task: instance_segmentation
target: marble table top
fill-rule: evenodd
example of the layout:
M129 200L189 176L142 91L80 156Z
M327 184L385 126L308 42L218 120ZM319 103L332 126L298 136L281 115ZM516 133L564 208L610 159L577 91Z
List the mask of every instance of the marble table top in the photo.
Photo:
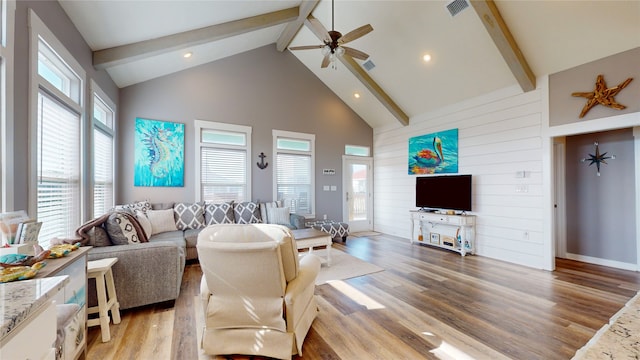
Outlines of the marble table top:
M7 335L41 306L51 300L69 281L69 275L35 279L18 281L0 284L0 340Z

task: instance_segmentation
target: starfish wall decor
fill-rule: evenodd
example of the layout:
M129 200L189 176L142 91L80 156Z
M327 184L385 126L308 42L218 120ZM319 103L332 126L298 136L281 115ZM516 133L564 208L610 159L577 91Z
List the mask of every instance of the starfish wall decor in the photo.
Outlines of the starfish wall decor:
M593 165L595 162L597 169L597 176L600 176L600 164L607 164L606 160L609 159L615 159L615 155L607 156L607 152L600 154L598 141L594 142L595 150L595 154L589 154L589 158L584 158L580 161L583 162L590 161L589 166Z
M594 91L590 92L576 92L572 93L572 96L577 97L583 97L588 99L579 116L582 119L590 109L599 104L612 108L620 110L625 109L625 105L620 104L615 101L614 97L633 80L633 78L629 78L615 87L607 88L603 75L598 75L597 78Z

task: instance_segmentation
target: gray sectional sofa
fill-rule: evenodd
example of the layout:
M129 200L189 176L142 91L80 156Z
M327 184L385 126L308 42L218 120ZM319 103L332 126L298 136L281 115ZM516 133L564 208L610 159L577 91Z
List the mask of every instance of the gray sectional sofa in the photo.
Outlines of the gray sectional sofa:
M103 216L106 220L84 224L80 235L89 238L84 244L93 246L88 255L89 261L113 257L118 258L118 262L113 265L114 282L121 309L125 309L174 300L179 296L182 278L186 261L198 258L196 247L198 234L206 226L217 223L278 223L295 229L304 227L304 217L296 214L286 214L288 209L275 202L265 203L224 203L227 205L198 203L153 204L146 201L118 206L108 215ZM96 303L94 285L90 282L88 292L90 305ZM172 213L172 222L166 217ZM284 214L289 220L284 224Z

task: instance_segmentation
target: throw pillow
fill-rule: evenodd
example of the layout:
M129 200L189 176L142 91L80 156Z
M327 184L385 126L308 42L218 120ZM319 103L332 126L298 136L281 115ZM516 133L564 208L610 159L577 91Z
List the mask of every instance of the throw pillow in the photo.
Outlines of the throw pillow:
M111 246L112 244L106 231L103 227L99 226L95 226L90 230L88 231L89 239L88 245L91 246L96 247Z
M173 208L175 221L175 224L178 230L195 229L204 227L205 220L204 215L204 202L197 202L195 203L176 203Z
M124 213L114 212L109 217L105 224L107 232L111 241L115 245L123 245L133 243L140 243L140 238L134 226L131 221Z
M233 223L235 222L234 215L234 211L233 202L226 202L228 203L212 204L209 203L205 204L205 224L207 225L218 224Z
M241 224L260 223L262 222L261 218L260 211L258 204L253 202L241 202L243 203L234 204L234 215L236 223Z
M143 212L144 213L148 212L147 211L152 209L152 207L148 200L143 200L145 201L138 201L133 203L120 205L115 206L112 210L121 211L125 211L135 215L135 211L139 210Z
M135 214L137 219L141 226L147 238L151 237L152 231L152 227L151 223L143 211L137 210Z
M151 210L147 211L147 217L152 225L152 229L151 233L152 235L164 232L177 230L175 222L173 212L174 214L174 209L168 209L164 210Z
M267 210L269 223L272 224L288 225L290 222L290 207L268 207Z

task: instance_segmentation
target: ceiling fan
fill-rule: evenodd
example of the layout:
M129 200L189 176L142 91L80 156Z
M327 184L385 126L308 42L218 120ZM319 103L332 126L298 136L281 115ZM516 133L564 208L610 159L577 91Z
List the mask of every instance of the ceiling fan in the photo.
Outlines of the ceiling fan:
M373 27L369 24L360 27L344 35L334 29L334 0L332 0L332 30L328 32L318 19L312 18L308 20L313 29L314 33L318 34L322 34L323 45L315 45L290 47L291 50L321 49L324 56L322 61L321 68L325 68L331 63L335 61L336 57L345 54L357 59L366 60L370 55L350 47L342 46L345 44L361 37L372 31Z

